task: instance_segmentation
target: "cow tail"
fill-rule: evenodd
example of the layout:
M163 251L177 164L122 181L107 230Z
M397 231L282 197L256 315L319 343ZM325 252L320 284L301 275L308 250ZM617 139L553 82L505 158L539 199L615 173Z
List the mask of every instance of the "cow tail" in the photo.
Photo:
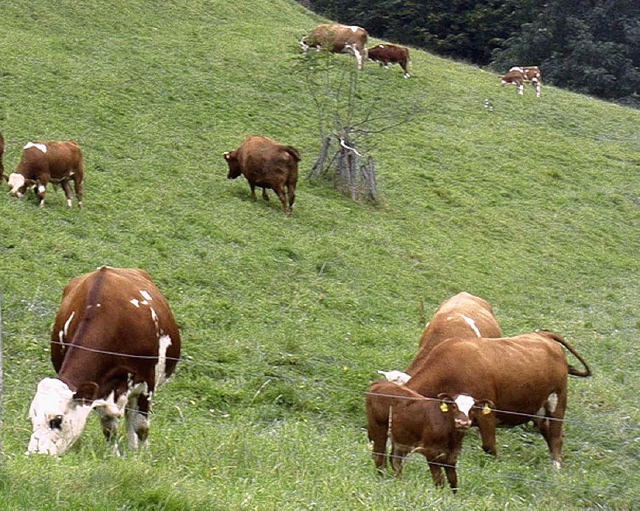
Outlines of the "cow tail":
M294 147L290 146L285 146L284 148L298 163L301 159L301 157L299 153Z
M583 366L584 366L585 370L579 370L572 366L568 364L568 370L569 374L573 376L584 377L588 377L592 374L590 369L586 362L580 354L576 352L574 348L565 340L562 337L555 333L550 331L543 331L539 332L564 346L568 351L580 361Z

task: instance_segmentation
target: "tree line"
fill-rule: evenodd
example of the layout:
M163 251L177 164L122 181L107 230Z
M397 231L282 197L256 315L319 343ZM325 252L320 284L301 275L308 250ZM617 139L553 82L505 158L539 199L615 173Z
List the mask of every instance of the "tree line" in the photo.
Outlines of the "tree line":
M513 65L537 65L542 69L544 82L560 87L640 108L640 1L636 0L303 0L305 4L318 13L345 24L357 24L367 29L371 35L389 41L421 48L446 57L460 59L504 73Z

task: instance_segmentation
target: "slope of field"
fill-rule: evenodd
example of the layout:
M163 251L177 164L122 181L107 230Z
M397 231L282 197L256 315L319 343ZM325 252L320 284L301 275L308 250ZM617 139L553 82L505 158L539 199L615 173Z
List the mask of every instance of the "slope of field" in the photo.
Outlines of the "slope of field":
M543 86L541 99L500 87L496 74L412 50L412 79L404 80L398 67L386 71L369 62L358 81L362 102L381 106L420 104L424 112L407 124L371 137L367 150L376 158L382 207L360 204L301 178L292 218L283 217L278 200L251 202L245 180L227 181L223 152L237 147L248 133L264 134L300 149L302 177L308 172L319 149L316 109L300 67L297 40L321 19L289 0L76 1L15 0L3 6L0 23L0 128L6 140L5 170L12 171L27 140L75 139L84 150L86 169L84 210L67 210L61 190L48 189L45 209L39 211L32 193L20 201L0 193L0 279L4 365L0 509L537 509L632 509L640 507L640 377L637 369L640 297L640 112ZM375 475L365 433L364 392L378 369L403 369L412 358L425 322L441 301L464 289L490 301L507 336L546 327L564 335L593 366L592 379L571 379L562 471L552 469L542 437L527 429L498 430L498 460L483 454L475 431L468 434L459 463L460 493L434 489L425 460L413 455L400 480ZM156 396L147 453L111 458L95 418L90 419L81 442L61 459L24 455L30 432L27 411L38 380L53 375L46 344L64 285L73 277L104 264L147 269L172 306L183 335L183 358L174 377ZM336 74L356 64L347 56L336 56Z

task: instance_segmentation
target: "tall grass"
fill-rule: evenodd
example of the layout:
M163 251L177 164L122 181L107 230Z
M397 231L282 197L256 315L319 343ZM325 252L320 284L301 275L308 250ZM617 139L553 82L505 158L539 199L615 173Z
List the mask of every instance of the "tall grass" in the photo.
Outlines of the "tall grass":
M398 68L385 71L370 63L359 78L363 101L393 102L398 97L422 103L426 113L409 124L372 139L384 208L354 203L329 189L300 181L293 217L283 217L277 200L250 202L247 182L227 180L222 152L237 147L249 132L273 137L300 149L304 176L320 148L314 107L299 69L297 41L319 19L288 0L150 2L145 0L14 1L3 6L0 22L0 96L7 171L14 169L27 140L76 139L84 150L86 167L85 210L67 210L62 191L48 190L45 210L39 210L32 195L20 200L0 195L0 274L5 358L0 479L0 509L549 509L633 509L640 506L638 332L640 227L640 113L546 86L541 99L500 88L495 74L412 50L412 79L404 80ZM363 392L380 369L404 368L413 356L421 330L438 303L462 289L485 297L494 307L504 332L510 336L544 327L564 335L592 364L594 377L571 381L562 471L552 470L542 437L522 428L498 431L499 459L486 458L474 433L468 434L459 464L460 494L433 489L424 459L411 459L401 480L376 477L366 441ZM67 280L103 264L147 269L171 304L184 336L183 358L175 376L156 396L148 453L111 458L94 417L80 444L60 460L24 455L31 428L25 417L38 380L52 374L46 339ZM346 70L356 65L348 56L337 56L336 65Z

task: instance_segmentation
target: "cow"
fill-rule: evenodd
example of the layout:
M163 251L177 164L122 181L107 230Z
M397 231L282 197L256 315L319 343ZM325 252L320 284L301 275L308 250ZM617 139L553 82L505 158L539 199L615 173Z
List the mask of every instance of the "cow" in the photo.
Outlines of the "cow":
M378 63L386 69L390 63L396 63L400 65L404 72L404 78L409 78L410 76L408 70L409 54L409 50L406 48L390 44L378 44L378 45L368 49L368 59Z
M453 493L457 488L456 461L461 449L465 429L471 426L470 420L463 414L459 412L455 403L451 398L443 394L439 395L437 399L428 399L405 387L399 386L385 380L377 380L370 385L365 400L366 405L368 438L372 444L374 464L380 474L386 463L387 456L386 449L388 438L391 442L391 464L396 476L401 476L404 457L414 452L420 452L427 460L434 484L438 486L444 486L443 467Z
M4 179L4 170L3 159L4 149L5 145L3 136L1 132L0 133L0 179Z
M103 266L93 272L73 278L64 288L61 305L56 315L51 335L51 360L57 374L55 378L45 378L39 382L29 412L33 430L26 453L40 453L58 456L67 451L81 435L91 410L95 410L100 419L103 433L115 455L119 454L116 438L118 419L125 415L129 448L135 450L145 445L149 430L148 415L154 391L174 372L180 353L180 333L168 304L147 273L139 269L114 268Z
M293 207L298 176L298 163L301 159L299 152L292 146L281 145L269 138L260 136L248 136L237 150L225 152L223 155L228 165L228 179L234 179L243 174L250 184L252 200L256 201L255 187L262 187L262 196L264 200L269 200L266 189L270 188L276 193L282 204L283 211L286 216L290 215Z
M541 74L540 69L536 66L515 66L510 68L509 72L517 71L523 74L523 83L531 83L536 93L536 97L540 97L541 93Z
M436 310L431 320L427 323L420 339L418 352L405 371L409 376L413 374L431 350L438 344L446 339L453 337L472 337L497 338L503 336L493 310L489 303L483 299L466 292L460 292L441 303Z
M28 142L23 149L23 153L15 172L9 175L8 180L11 195L20 198L28 188L33 188L37 196L40 208L44 208L46 185L50 182L61 185L66 195L68 208L72 206L72 196L69 181L73 180L79 208L82 208L82 199L83 193L82 182L84 174L84 169L82 152L76 143L72 141L49 141L47 142Z
M473 422L480 430L483 450L493 455L497 455L495 435L496 423L507 426L515 426L532 421L544 438L549 448L553 465L557 468L561 467L562 425L567 403L567 385L568 375L586 377L592 373L583 358L558 334L548 331L542 331L495 339L485 338L463 338L457 337L446 340L434 347L405 386L422 395L435 398L442 392L453 397L459 409L468 416L470 410L479 408L481 401L493 403L491 413L478 415ZM583 364L585 370L580 370L568 365L562 345Z
M351 53L356 57L358 70L362 70L368 55L367 45L368 41L368 33L364 28L356 26L349 26L338 24L320 24L313 29L311 33L300 40L300 46L305 54L311 48L318 50L325 50L334 53Z
M509 71L506 75L501 76L501 86L512 85L516 87L518 94L523 95L524 91L524 74L518 69Z

